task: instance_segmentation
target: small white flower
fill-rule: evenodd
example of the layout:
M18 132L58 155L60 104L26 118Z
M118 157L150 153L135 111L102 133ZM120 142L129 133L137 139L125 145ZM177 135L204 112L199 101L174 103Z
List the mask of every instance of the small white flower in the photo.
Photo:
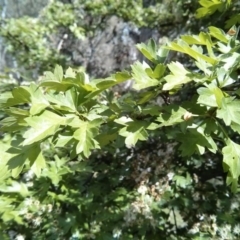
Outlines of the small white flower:
M228 225L225 225L226 230L229 232L231 232L231 225L227 224Z
M26 183L27 187L33 187L33 182L28 182Z
M53 207L52 204L48 204L47 207L49 213L52 212Z
M239 208L239 203L234 201L234 202L231 203L231 210L234 210Z
M240 224L236 224L238 225L235 225L233 229L233 233L237 235L240 235Z
M26 198L24 201L24 205L29 206L31 206L33 203L33 199L31 198Z
M145 185L141 185L137 190L139 194L140 192L141 195L145 195L145 194L148 190L146 186Z
M216 216L214 215L210 215L210 221L211 219L213 223L214 222L215 224L216 220Z
M40 201L36 200L35 199L34 204L36 207L39 207L40 203Z
M40 217L35 217L37 218L33 219L33 223L35 226L39 226L41 224L42 220Z
M18 234L15 239L16 240L25 240L25 236L24 236L20 234Z
M194 227L188 231L188 233L193 235L194 234L198 233L199 232L199 228L198 227Z
M28 213L25 215L23 216L28 220L32 219L33 215L32 213Z
M228 239L228 232L226 228L219 228L218 231L219 234L222 239Z
M174 175L174 174L175 173L171 172L167 174L168 180L171 181L173 179Z
M27 213L28 209L26 208L22 208L19 212L20 215L25 215Z
M34 172L30 169L30 170L26 172L23 176L23 178L27 181L32 180L34 176Z
M203 214L199 214L198 217L200 221L203 221L205 217L205 215Z
M199 232L199 229L200 223L195 223L197 224L194 224L192 228L187 232L190 234L195 234Z
M113 237L115 238L119 238L121 236L122 232L120 229L116 228L113 230Z
M41 205L40 211L41 210L43 212L45 212L47 207L45 206L47 205Z

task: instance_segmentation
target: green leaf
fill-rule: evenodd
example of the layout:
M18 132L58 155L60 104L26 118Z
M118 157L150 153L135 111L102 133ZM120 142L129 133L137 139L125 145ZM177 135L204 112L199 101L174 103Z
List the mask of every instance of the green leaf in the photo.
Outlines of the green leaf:
M226 5L225 6L225 2L221 2L220 0L200 0L199 3L202 7L198 9L197 8L196 17L198 18L202 18L211 15L217 11L223 11L223 9Z
M168 82L164 84L163 89L164 91L175 89L180 87L181 85L189 82L193 80L187 76L190 72L186 70L182 64L178 62L173 62L170 64L168 64L168 67L172 73L171 75L167 75L164 79Z
M198 103L204 105L204 106L217 107L218 105L217 100L216 102L216 97L213 91L210 89L206 87L202 87L197 90L197 91L199 95L197 102Z
M72 112L76 112L76 107L75 105L77 101L77 94L75 90L75 89L72 88L63 93L64 94L60 93L58 94L50 93L46 96L47 100L53 104L52 107L55 109L67 111Z
M22 197L26 197L30 194L28 190L27 185L21 182L13 181L12 180L12 185L10 186L5 187L7 188L1 189L1 192L10 193L19 193Z
M39 113L45 109L50 105L43 93L41 89L37 85L33 84L31 84L29 89L31 93L31 104L30 113L31 115L35 115Z
M150 39L147 44L147 46L145 43L137 44L136 46L146 58L153 62L156 62L157 58L156 51L157 53L157 47L155 41L152 39Z
M201 155L205 153L205 148L208 148L211 152L215 153L218 148L212 137L204 132L205 128L198 126L193 124L192 126L187 129L188 131L184 134L181 133L177 135L177 139L181 142L181 145L179 149L182 151L182 156L190 156L196 152Z
M228 40L223 30L220 29L212 26L208 28L209 30L210 35L214 37L220 41L226 43L228 43Z
M236 14L235 14L231 16L230 17L226 22L225 27L226 28L228 29L234 25L236 25L240 24L240 13Z
M14 155L10 153L7 152L10 146L1 142L0 143L0 154L1 158L0 165L0 183L1 183L6 179L11 176L11 173L8 166L8 162Z
M188 111L183 108L176 105L169 105L171 106L164 107L161 111L160 116L155 120L161 123L160 126L171 126L182 122L185 121L183 117L184 115L184 114Z
M28 117L25 119L28 124L31 128L25 132L23 136L25 139L23 143L23 146L32 144L32 143L36 142L41 141L47 137L55 134L61 125L67 124L66 123L67 119L56 114L52 112L45 110L41 115Z
M239 109L240 104L240 100L235 100L234 98L230 97L228 98L223 98L222 101L221 108L217 110L217 117L223 119L223 120L227 126L230 126L232 122L233 123L239 124L240 114L240 107Z
M240 174L240 145L235 143L229 139L228 139L226 143L227 145L222 149L223 157L223 162L227 165L228 169L227 169L230 173L230 179L228 179L228 182L234 184L234 182L238 183L238 179ZM235 189L236 187L232 188Z
M177 186L184 188L186 188L190 183L191 185L192 180L188 172L186 177L178 175L176 175L173 177L173 181L175 181Z
M146 130L145 131L145 127L147 127L145 122L139 121L135 121L133 122L126 122L127 126L123 128L119 131L119 135L126 137L125 142L126 146L129 148L134 147L136 143L140 140L142 141L147 140L148 136L148 134Z
M26 103L30 102L30 93L28 89L26 88L28 87L19 87L14 89L13 88L12 94L15 99L20 103Z
M54 75L57 81L60 82L62 81L63 77L63 70L61 66L57 65L56 66L54 70Z
M100 148L99 144L94 138L98 133L98 129L93 123L81 121L81 125L79 125L79 129L78 129L74 132L73 136L78 142L76 148L76 152L79 153L83 153L85 157L89 157L91 153L91 150Z
M46 166L45 159L42 153L41 148L39 143L38 145L34 145L28 150L27 154L27 158L29 159L32 171L34 172L37 177L40 177L41 173L41 172Z
M76 76L76 75L75 71L71 68L70 67L66 70L65 74L65 78L69 78L67 77L71 78L75 78Z
M12 174L13 179L14 178L17 178L22 171L23 168L26 160L27 160L26 153L28 152L23 152L25 153L22 153L13 157L9 160L7 165L8 165L9 170L11 170ZM26 150L28 149L23 149Z
M146 71L146 69L150 69L149 65L146 63L144 61L142 65L140 62L136 62L135 64L131 66L132 68L132 74L135 81L133 87L134 89L139 90L150 87L155 86L159 84L159 82L157 79L149 77L149 76Z
M146 68L146 73L147 73L149 77L157 79L159 79L164 75L166 68L166 66L162 64L157 64L153 72L151 68Z
M196 47L196 45L194 45L191 47L184 41L181 39L180 38L177 42L173 42L169 43L168 48L169 49L174 51L181 52L187 54L196 60L199 61L199 59L203 59L204 60L212 65L216 64L218 60L211 57L205 56L207 55L201 54L203 53L203 49L200 47Z

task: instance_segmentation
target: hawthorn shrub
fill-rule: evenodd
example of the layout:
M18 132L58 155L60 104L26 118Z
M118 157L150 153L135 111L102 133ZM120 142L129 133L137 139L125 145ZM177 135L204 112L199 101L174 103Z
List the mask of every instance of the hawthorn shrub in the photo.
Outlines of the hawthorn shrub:
M240 234L239 217L239 195L238 180L240 172L240 153L239 136L240 128L239 72L240 46L238 38L239 27L233 26L228 31L212 26L197 35L184 35L164 46L159 46L151 39L147 44L141 43L136 46L150 62L136 62L131 67L131 71L118 72L107 78L90 80L85 71L69 68L65 71L58 64L53 72L47 71L39 82L15 87L12 91L3 92L0 97L0 106L5 117L1 120L0 165L0 189L1 239L179 239L238 239ZM231 1L206 1L199 1L202 6L197 14L207 15L230 8ZM184 64L177 61L168 62L169 50L185 54L195 67L188 69ZM112 87L127 80L133 80L133 90L122 95L112 91Z

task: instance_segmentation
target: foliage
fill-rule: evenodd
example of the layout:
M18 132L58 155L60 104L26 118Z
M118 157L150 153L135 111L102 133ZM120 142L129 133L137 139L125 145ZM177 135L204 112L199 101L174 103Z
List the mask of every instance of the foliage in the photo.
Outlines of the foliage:
M64 42L68 39L74 38L81 39L92 36L98 31L107 27L106 24L108 18L115 15L133 23L139 27L156 27L174 21L178 21L175 16L180 16L184 10L190 3L185 1L185 5L182 1L177 1L151 4L147 5L143 4L143 1L131 1L127 0L121 1L106 0L102 1L94 0L96 1L76 0L71 3L64 1L54 0L49 2L47 6L41 11L38 17L7 18L1 20L0 35L5 38L8 44L8 51L14 55L20 66L18 70L24 79L32 78L32 76L41 75L44 71L52 69L57 63L66 67L70 57L64 50Z
M212 239L237 239L240 233L239 222L239 194L238 179L240 174L239 157L240 153L239 136L239 74L240 44L238 38L239 27L233 26L228 31L212 26L197 35L184 35L164 46L159 46L152 40L136 45L149 62L135 62L129 71L118 72L107 78L90 80L85 71L69 68L65 71L58 64L52 72L46 71L40 82L32 82L28 85L21 85L0 95L0 107L6 116L0 122L2 137L0 144L1 160L0 190L1 192L0 205L2 239L20 239L23 234L29 239L160 239ZM195 67L189 68L178 61L168 62L169 50L185 54ZM122 95L112 91L112 87L130 79L134 80L133 91ZM164 104L159 104L158 98L162 98ZM217 168L223 161L223 170ZM204 4L205 8L213 6Z

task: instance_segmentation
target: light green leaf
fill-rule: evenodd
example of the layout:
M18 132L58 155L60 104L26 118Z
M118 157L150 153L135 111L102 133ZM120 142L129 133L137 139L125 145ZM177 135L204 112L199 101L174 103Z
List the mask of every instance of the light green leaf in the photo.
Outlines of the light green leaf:
M223 2L220 0L200 0L199 3L202 7L198 9L197 10L196 17L198 18L202 18L211 15L217 11L223 11L223 9L225 6L225 2Z
M147 46L145 43L137 44L136 46L146 58L153 62L156 62L157 57L156 53L157 51L157 47L155 41L152 39L150 39L147 44Z
M126 146L129 148L134 147L136 143L140 140L142 141L147 140L148 136L148 134L146 130L145 131L145 127L147 127L146 123L139 121L135 121L133 122L128 122L126 127L122 128L119 132L119 135L126 137L125 142Z
M150 68L146 68L146 70L145 70L149 77L157 79L159 79L164 75L166 68L166 66L162 64L157 64L157 65L154 70L154 71Z
M134 89L139 90L154 86L158 85L159 83L158 79L152 78L147 74L146 69L149 69L150 67L147 63L143 62L143 64L139 62L136 62L135 64L131 66L132 68L132 74L135 81L133 87Z
M79 153L83 153L85 157L89 157L91 153L91 150L100 148L99 144L94 138L98 133L98 128L93 125L89 122L87 122L81 121L81 124L78 129L74 132L73 136L78 142L76 149L76 152Z
M172 105L163 108L162 111L159 116L156 120L157 121L161 123L160 126L171 126L182 122L185 121L183 117L184 115L184 114L188 111L183 108L176 105Z
M203 54L202 52L202 48L200 47L196 47L196 45L194 45L190 47L186 42L181 39L180 38L177 42L173 42L169 43L168 48L169 49L174 51L181 52L187 54L193 58L198 61L199 59L200 58L204 60L212 65L216 64L217 62L217 60L211 57L209 57Z
M197 90L197 91L199 95L197 102L198 103L203 105L212 107L216 107L218 106L214 92L210 89L206 87L202 87Z
M12 185L10 186L8 186L3 189L1 189L1 192L10 193L19 193L22 197L26 197L31 193L29 193L27 185L21 182L13 181L12 180Z
M74 70L73 69L69 67L66 71L65 74L65 78L69 78L67 77L71 78L75 78L76 74Z
M40 177L42 171L46 166L45 159L42 153L40 146L40 143L39 145L35 145L31 147L28 151L28 156L27 156L30 162L32 171L34 172L37 177Z
M1 183L6 179L11 176L11 173L8 166L8 162L14 155L10 153L7 152L10 146L1 142L0 143L0 183Z
M220 41L226 43L228 42L228 40L223 30L220 29L212 26L208 28L209 30L210 35L214 37Z
M238 178L240 174L240 145L235 143L229 139L228 139L226 143L227 145L222 149L223 157L223 162L227 165L229 169L227 170L231 173L231 177L234 179L238 179Z
M18 104L22 103L26 103L30 102L30 93L27 87L16 87L18 88L14 88L12 92L13 97L20 103Z
M54 76L55 76L57 81L60 82L62 81L63 77L63 70L61 66L57 65L56 66L54 70Z
M39 113L50 105L43 93L41 88L40 88L35 84L32 83L30 86L29 90L31 93L31 104L30 113L31 115L35 115Z
M53 93L49 93L46 97L49 102L53 103L52 107L55 109L63 110L71 112L76 112L76 105L75 107L76 101L76 94L75 89L71 88L64 93L55 94Z
M25 139L22 146L29 145L35 142L42 141L43 139L56 133L60 125L62 125L66 124L67 119L49 111L44 111L41 115L37 116L32 116L25 119L31 128L25 132L23 136Z
M234 123L239 124L240 114L240 101L235 99L231 97L227 98L223 98L222 101L221 108L217 110L217 117L223 119L223 120L227 126L231 125L231 123Z
M181 85L189 82L193 80L187 76L190 72L186 70L182 64L178 62L173 62L170 64L168 64L168 67L172 73L171 75L167 75L164 79L168 82L164 84L163 89L164 91L175 89L180 87Z

